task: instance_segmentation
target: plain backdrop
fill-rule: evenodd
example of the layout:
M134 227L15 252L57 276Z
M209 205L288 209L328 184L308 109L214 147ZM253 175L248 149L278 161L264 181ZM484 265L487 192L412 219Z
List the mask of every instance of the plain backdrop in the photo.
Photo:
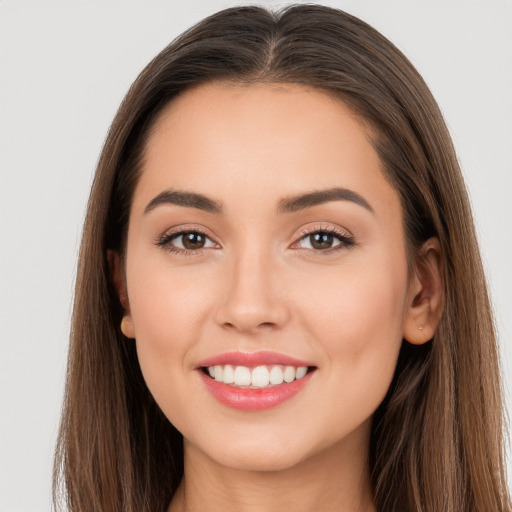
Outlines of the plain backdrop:
M208 14L242 2L211 0L164 1L104 0L6 0L0 1L0 263L0 512L49 511L52 460L63 392L72 292L82 222L92 176L107 129L125 92L146 63L178 34ZM512 0L341 0L322 2L343 9L367 21L389 37L415 64L435 94L451 130L470 192L500 334L508 405L510 410L512 381L512 151ZM282 6L285 2L259 1L259 5Z

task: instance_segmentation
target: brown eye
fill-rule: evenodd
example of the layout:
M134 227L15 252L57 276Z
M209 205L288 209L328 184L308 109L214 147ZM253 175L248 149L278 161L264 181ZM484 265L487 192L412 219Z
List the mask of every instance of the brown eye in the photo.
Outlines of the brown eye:
M355 243L352 237L336 230L319 230L306 234L299 240L298 244L299 248L312 250L321 253L327 253L352 246Z
M190 250L204 248L206 241L206 237L200 233L196 232L189 232L181 235L182 239L183 247Z
M166 249L171 252L182 253L189 253L198 252L202 249L218 247L205 233L197 231L181 231L170 234L163 235L157 242L157 245Z
M318 250L327 249L332 248L334 236L329 233L318 232L311 235L309 235L310 239L311 246L315 249L320 249Z

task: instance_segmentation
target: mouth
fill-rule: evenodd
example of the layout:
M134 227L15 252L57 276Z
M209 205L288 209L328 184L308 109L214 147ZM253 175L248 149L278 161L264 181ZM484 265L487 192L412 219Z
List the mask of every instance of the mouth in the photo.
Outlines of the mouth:
M253 353L231 352L205 360L199 364L196 369L207 390L221 403L235 409L250 411L257 411L274 407L294 397L308 385L318 368L310 363L272 352L257 352Z
M218 382L223 383L232 387L246 389L263 389L281 385L285 383L289 384L302 379L309 373L317 368L313 366L300 366L296 367L291 365L260 365L252 368L248 366L227 364L225 365L213 365L200 368L203 373Z

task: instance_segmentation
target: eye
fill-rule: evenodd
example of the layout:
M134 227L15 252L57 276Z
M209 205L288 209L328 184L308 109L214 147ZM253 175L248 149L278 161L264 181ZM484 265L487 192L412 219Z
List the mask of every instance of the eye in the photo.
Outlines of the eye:
M195 230L186 230L163 235L157 242L157 245L163 247L171 252L182 253L188 253L197 252L207 248L217 247L217 244L210 239L205 233Z
M329 227L329 228L316 229L305 233L297 243L297 247L323 253L327 252L331 252L351 246L355 243L352 237L346 233L341 232L334 228Z

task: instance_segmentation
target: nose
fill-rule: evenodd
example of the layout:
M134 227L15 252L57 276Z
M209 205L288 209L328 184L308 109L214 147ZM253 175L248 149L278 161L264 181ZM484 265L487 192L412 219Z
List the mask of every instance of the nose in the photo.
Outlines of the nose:
M279 278L279 270L269 254L264 251L255 251L253 246L252 250L240 252L232 261L226 261L225 280L222 295L216 309L215 319L218 324L227 329L235 330L242 333L254 333L267 329L280 329L290 320L290 310L286 298L286 290L282 288L283 282Z

